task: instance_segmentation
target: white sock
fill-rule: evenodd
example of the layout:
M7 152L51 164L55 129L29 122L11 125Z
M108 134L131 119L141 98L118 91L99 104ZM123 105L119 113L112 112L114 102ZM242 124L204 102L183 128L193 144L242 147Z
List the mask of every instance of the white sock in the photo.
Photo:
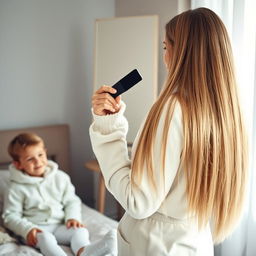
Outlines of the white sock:
M48 256L57 256L55 255L61 256L65 256L67 255L57 243L56 239L53 234L44 231L42 232L37 233L37 241L38 239L37 245L42 253L43 255Z
M111 230L100 240L96 242L85 247L83 252L82 252L80 256L104 256L107 254L113 255L117 255L117 237L116 232L115 230Z
M72 236L71 241L71 248L75 255L77 255L77 252L83 247L85 247L89 245L90 243L89 237L89 233L87 229L85 228L77 228Z

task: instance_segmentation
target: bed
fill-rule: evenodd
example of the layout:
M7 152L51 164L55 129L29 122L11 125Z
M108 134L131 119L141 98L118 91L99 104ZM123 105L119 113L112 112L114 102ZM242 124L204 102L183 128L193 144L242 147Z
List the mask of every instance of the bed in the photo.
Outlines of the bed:
M22 132L34 132L43 138L47 147L47 153L49 158L57 162L61 170L70 171L69 134L69 126L64 124L65 125L56 125L44 126L12 130L4 130L0 131L0 217L2 214L4 194L8 187L8 183L9 175L8 166L11 160L7 152L7 147L11 139L16 135ZM82 218L83 222L89 230L91 242L94 242L102 238L108 231L117 229L118 222L107 217L84 204L82 204ZM17 256L21 256L25 255L36 256L42 255L39 251L34 249L19 242L19 240L7 231L3 226L1 216L0 218L0 255ZM62 246L67 253L67 255L73 255L68 246Z

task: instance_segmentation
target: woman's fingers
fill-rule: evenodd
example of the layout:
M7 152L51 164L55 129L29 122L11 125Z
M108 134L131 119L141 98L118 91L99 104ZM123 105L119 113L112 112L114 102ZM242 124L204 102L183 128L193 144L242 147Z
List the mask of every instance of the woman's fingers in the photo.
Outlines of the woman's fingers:
M116 89L113 88L109 86L103 85L105 86L100 87L93 95L92 99L94 99L98 97L102 98L106 97L111 101L116 100L108 93L112 93L112 94L116 93Z
M106 103L104 104L96 104L93 106L94 112L97 115L103 115L101 114L102 112L104 116L105 115L109 113L106 111L109 111L113 113L116 112L116 108L115 110L111 104L106 104Z
M115 98L117 99L115 99L118 105L120 105L121 100L121 96L119 94L119 96Z
M93 110L96 115L105 115L110 113L114 113L118 111L120 107L118 103L120 103L120 100L119 102L115 99L108 93L115 93L116 91L115 89L109 86L102 86L93 94L92 99L92 104Z
M113 88L109 86L105 85L101 86L95 93L100 94L105 92L112 93L116 93L116 89Z
M117 103L115 99L108 93L103 93L99 94L94 94L92 98L92 104L97 104L95 105L102 104L106 104L104 103L112 104L114 108L115 106L116 108Z

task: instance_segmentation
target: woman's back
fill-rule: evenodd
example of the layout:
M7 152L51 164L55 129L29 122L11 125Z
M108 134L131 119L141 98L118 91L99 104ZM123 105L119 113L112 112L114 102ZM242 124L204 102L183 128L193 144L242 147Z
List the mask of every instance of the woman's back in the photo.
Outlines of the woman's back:
M180 165L186 173L187 185L186 191L189 211L198 216L199 226L203 226L213 217L215 227L214 232L215 242L221 241L232 231L241 213L244 198L247 175L247 144L237 92L237 86L234 72L232 51L227 32L223 23L215 13L205 8L199 8L194 10L190 10L175 17L166 25L166 37L167 49L170 59L168 66L169 72L166 84L157 101L154 105L146 122L135 157L133 164L135 168L135 174L139 175L140 166L145 162L150 166L150 160L149 154L153 139L146 138L150 131L153 138L155 133L154 129L158 124L157 116L161 115L163 108L170 99L180 102L183 118L184 145ZM167 141L168 125L163 132L163 144L167 146ZM166 155L164 147L161 154ZM171 114L166 119L168 124ZM168 111L171 113L171 104Z

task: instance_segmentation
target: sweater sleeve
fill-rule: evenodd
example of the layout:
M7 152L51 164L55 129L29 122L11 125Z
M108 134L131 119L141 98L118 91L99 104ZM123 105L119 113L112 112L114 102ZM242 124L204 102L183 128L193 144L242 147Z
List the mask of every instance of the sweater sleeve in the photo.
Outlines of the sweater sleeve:
M10 230L14 232L16 234L21 236L26 240L28 234L30 230L34 228L38 228L37 226L23 217L23 200L24 202L23 194L17 189L10 187L8 193L5 197L4 207L4 211L2 216L4 221L4 225Z
M63 202L65 214L65 222L70 219L74 219L80 222L81 222L81 201L79 197L75 194L75 189L73 185L70 180L70 178L69 176L65 174L65 178L66 184L62 202ZM63 178L62 181L64 180Z
M182 117L180 105L176 103L168 133L166 152L165 165L163 172L163 176L160 174L161 152L162 139L166 110L164 110L159 123L153 147L154 176L156 185L156 191L153 190L149 179L145 167L141 170L142 174L142 182L138 187L131 184L131 162L128 157L126 137L128 129L128 124L123 114L125 109L124 103L122 103L121 110L116 114L105 116L98 116L94 115L94 121L89 129L93 150L99 162L105 181L106 186L127 212L131 216L138 219L143 219L153 214L158 210L171 188L179 167L181 154L183 145L182 122Z

